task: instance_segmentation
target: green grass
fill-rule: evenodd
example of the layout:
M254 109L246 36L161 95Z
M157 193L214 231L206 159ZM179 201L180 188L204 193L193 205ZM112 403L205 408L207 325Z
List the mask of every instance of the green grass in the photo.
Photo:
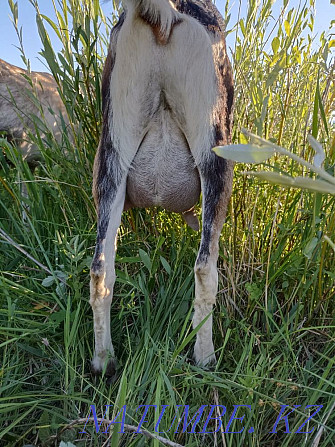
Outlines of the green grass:
M236 165L233 197L220 244L218 297L214 315L214 339L218 362L213 370L197 368L191 361L194 338L191 323L194 292L193 271L200 235L186 228L180 217L160 210L134 210L123 214L117 259L117 278L112 309L112 335L118 361L118 377L113 384L91 376L89 365L93 347L92 313L89 304L89 269L95 241L95 214L91 192L91 171L100 123L100 97L93 94L100 89L100 75L106 46L107 24L96 1L86 0L83 9L73 0L54 5L59 12L59 24L50 24L58 31L65 48L60 55L54 54L47 37L51 26L37 13L44 57L56 79L67 106L71 124L81 123L80 130L64 129L63 146L58 146L50 132L45 143L33 136L43 151L44 161L33 175L12 146L1 140L8 162L1 156L0 225L2 232L0 243L0 445L59 445L63 441L79 446L105 445L108 435L95 433L94 424L86 424L87 435L79 434L84 425L76 425L61 432L71 421L89 416L90 404L95 404L98 417L103 417L107 405L112 405L105 416L113 419L123 405L127 405L127 423L137 425L142 415L135 411L139 405L158 405L158 411L149 410L144 427L153 433L162 405L168 405L159 431L169 430L178 405L189 405L192 417L201 405L225 405L228 409L221 421L227 426L235 405L251 405L242 423L236 419L229 431L245 430L239 434L197 434L175 433L177 424L162 436L186 446L335 446L335 336L334 301L335 255L323 235L335 240L334 197L286 189L242 175L246 166ZM326 33L313 42L312 20L307 5L290 12L289 5L281 18L271 16L271 2L263 1L258 8L250 0L247 18L241 18L238 26L228 23L227 29L236 33L236 46L233 52L236 86L234 142L244 142L240 129L245 127L310 160L314 153L305 140L311 132L326 148L325 170L334 175L334 84L331 73L331 37ZM113 446L159 446L159 442L140 435L126 434L119 435L115 432L109 443ZM289 159L273 157L270 163L279 173L304 174L304 170ZM284 422L279 423L276 434L272 433L281 405L301 405L288 418L291 433L287 433ZM28 223L23 225L19 179L28 179L29 206ZM310 434L294 433L309 416L307 405L324 405L302 431L315 430ZM73 27L71 46L68 42L67 26ZM201 431L208 411L208 406L196 431ZM207 430L215 431L215 421L211 421ZM322 436L318 442L317 435L322 426Z

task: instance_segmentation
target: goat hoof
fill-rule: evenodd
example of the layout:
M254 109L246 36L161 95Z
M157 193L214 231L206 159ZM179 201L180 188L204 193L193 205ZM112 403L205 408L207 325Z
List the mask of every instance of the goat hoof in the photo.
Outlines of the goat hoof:
M196 364L201 367L206 367L215 365L217 362L215 354L213 351L207 351L205 352L197 347L197 345L195 345L194 352L194 359ZM209 355L208 352L213 352Z
M116 375L117 365L116 360L115 358L111 358L107 361L107 365L106 362L106 358L102 358L98 356L95 356L92 361L91 364L91 371L94 376L101 375L104 371L104 375L107 379L108 383L110 383Z

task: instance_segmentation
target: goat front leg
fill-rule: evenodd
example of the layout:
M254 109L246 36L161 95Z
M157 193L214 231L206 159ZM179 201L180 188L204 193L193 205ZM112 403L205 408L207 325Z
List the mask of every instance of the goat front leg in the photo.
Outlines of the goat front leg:
M91 267L90 298L90 303L93 311L95 344L94 356L92 362L92 369L95 374L100 373L106 365L106 376L113 376L115 372L115 358L110 329L110 311L115 280L115 258L118 228L120 224L125 200L127 173L121 166L116 151L105 151L103 147L99 147L95 162L94 173L94 183L93 190L97 206L98 216L98 223L96 247Z
M202 326L197 333L194 351L195 362L203 366L216 361L212 337L212 308L216 301L218 282L217 262L219 247L219 240L226 213L228 203L230 198L232 186L233 163L218 157L212 151L208 158L198 166L201 180L202 194L202 233L200 246L194 269L195 273L195 292L193 326L195 328L209 315L208 319Z

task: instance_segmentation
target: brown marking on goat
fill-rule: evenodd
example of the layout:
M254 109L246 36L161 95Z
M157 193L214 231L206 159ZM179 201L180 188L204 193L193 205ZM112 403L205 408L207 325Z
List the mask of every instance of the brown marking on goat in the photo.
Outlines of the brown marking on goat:
M151 29L155 38L156 44L159 45L164 46L168 45L171 39L175 26L176 26L184 21L181 20L175 20L172 24L171 28L168 35L167 35L162 32L161 25L159 22L152 22L152 20L144 15L141 15L139 18L143 20Z
M183 22L181 20L173 23L170 32L168 36L166 36L162 33L160 24L149 24L151 27L156 40L157 45L161 45L163 46L167 45L170 41L173 31L175 26Z
M170 34L169 36L165 36L161 31L161 29L160 25L154 24L149 24L152 30L156 40L156 43L159 45L167 45L169 41L170 37Z

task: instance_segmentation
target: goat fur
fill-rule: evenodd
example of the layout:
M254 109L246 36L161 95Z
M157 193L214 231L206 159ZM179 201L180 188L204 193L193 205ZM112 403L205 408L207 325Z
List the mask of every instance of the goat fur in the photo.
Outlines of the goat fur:
M123 0L124 10L117 25L112 29L109 50L103 74L102 88L103 106L103 126L94 166L93 194L96 202L98 217L97 242L91 269L90 300L94 317L95 349L92 365L94 372L101 372L106 366L108 374L113 374L115 367L115 354L111 338L110 311L115 280L115 257L117 234L123 209L140 206L162 206L171 211L186 212L197 202L202 191L202 236L195 267L195 291L193 327L203 323L197 334L194 352L195 362L205 365L216 360L212 338L212 308L215 303L218 282L217 263L219 238L232 188L233 163L218 157L211 151L212 146L229 144L231 140L233 97L233 79L230 65L226 52L223 19L210 0Z

